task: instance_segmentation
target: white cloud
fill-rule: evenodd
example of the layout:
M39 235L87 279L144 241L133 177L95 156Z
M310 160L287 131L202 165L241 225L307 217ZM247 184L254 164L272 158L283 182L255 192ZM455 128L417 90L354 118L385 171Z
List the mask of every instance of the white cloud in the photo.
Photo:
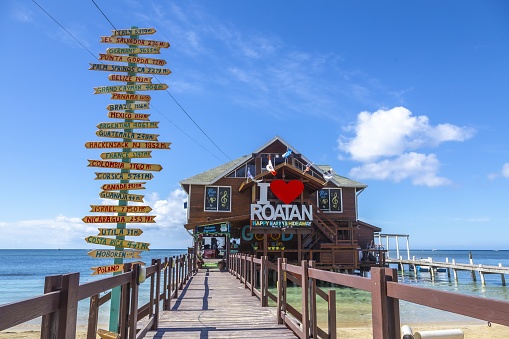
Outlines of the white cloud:
M509 163L504 163L503 167L502 168L502 175L507 178L509 178Z
M398 182L409 178L414 185L439 186L452 184L450 180L436 175L441 164L435 154L426 155L414 151L420 148L427 147L436 147L447 141L465 141L473 136L474 130L467 127L461 127L447 123L434 126L430 125L428 116L413 116L411 111L403 107L396 107L391 109L381 109L373 113L367 112L359 113L356 123L346 129L347 132L354 131L354 136L350 138L342 136L338 139L339 149L350 156L352 160L363 162L362 166L354 167L349 174L358 179L367 179L390 180Z
M439 166L439 162L434 154L427 155L411 152L402 155L392 160L383 160L377 163L368 163L352 169L349 174L356 178L361 179L391 180L395 182L399 182L406 179L410 179L414 185L435 186L441 186L451 184L450 180L436 176Z
M52 219L32 220L22 220L14 222L0 222L0 231L3 241L3 248L86 248L90 246L84 241L87 236L98 234L97 227L116 227L105 224L84 224L80 217L70 217L59 215ZM176 189L165 199L159 199L157 192L147 196L145 205L149 205L154 209L149 215L157 215L155 224L130 224L131 227L141 228L144 232L139 240L153 244L157 244L157 248L180 248L187 247L187 243L182 244L182 240L189 240L183 227L186 220L186 214L183 204L187 197L186 193L181 189ZM112 205L111 200L106 203Z
M358 115L356 124L349 129L355 131L354 137L345 141L339 139L339 146L342 151L349 153L353 160L364 162L375 161L381 157L394 156L399 155L408 150L414 150L426 146L437 146L444 141L464 141L473 136L474 131L470 128L457 126L450 124L442 124L435 126L430 126L428 116L413 116L411 111L403 107L396 107L388 110L381 109L373 113L367 112L362 112Z

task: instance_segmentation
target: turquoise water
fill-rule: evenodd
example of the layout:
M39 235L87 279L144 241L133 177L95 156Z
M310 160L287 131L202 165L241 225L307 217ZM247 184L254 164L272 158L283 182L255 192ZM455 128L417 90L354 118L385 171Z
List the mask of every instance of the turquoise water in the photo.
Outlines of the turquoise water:
M91 267L111 264L113 259L98 259L89 257L85 249L75 250L0 250L0 304L5 304L43 294L44 276L80 272L80 283L101 279L111 275L91 275ZM486 285L482 286L479 276L474 283L469 272L458 272L459 281L455 282L453 278L448 278L446 273L439 273L432 282L429 273L419 273L417 278L410 272L399 273L399 279L402 283L494 299L509 300L509 290L507 286L502 286L500 275L486 275ZM350 324L360 324L369 326L371 322L370 293L349 288L336 287L338 316L337 320L338 326L346 326ZM405 302L400 303L402 324L407 324L427 322L433 323L442 322L475 322L471 319ZM459 263L469 263L469 251L427 251L413 250L410 255L419 258L432 257L434 261L444 261L448 258ZM509 251L471 251L474 263L496 266L500 263L509 268ZM159 249L142 253L142 261L150 264L152 258L162 258L187 253L186 249ZM300 307L301 289L296 287L288 290L288 300L295 307ZM78 324L86 324L88 315L88 299L79 303ZM141 284L140 289L140 300L146 302L149 289L149 284ZM319 321L325 322L326 306L325 302L319 302ZM109 312L108 305L101 306L100 322L105 320ZM399 253L406 258L406 252ZM391 251L391 256L396 257L395 253ZM323 285L321 289L328 290Z
M0 305L18 301L43 294L45 276L80 272L80 284L105 278L112 274L98 275L92 275L91 267L113 264L113 259L93 258L87 255L89 249L38 250L0 250ZM150 265L152 259L162 259L187 253L187 249L169 249L165 250L157 249L141 253L142 259L138 259ZM87 323L88 319L89 299L78 302L78 324L83 325ZM140 302L147 303L150 285L146 283L140 285ZM107 317L109 313L109 302L100 307L99 323L107 323ZM41 320L37 319L30 323L36 323Z

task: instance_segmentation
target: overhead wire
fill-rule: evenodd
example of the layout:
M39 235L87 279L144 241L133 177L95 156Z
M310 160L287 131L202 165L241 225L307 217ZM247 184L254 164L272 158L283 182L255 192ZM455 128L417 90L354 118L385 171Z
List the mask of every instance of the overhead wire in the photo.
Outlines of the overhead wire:
M59 26L68 34L94 58L94 60L98 61L102 64L102 61L98 59L94 53L92 52L78 39L57 20L35 0L31 0L35 4L47 15ZM177 105L193 123L211 142L219 151L231 161L233 161L210 137L199 125L173 96L166 88L166 91L168 94L174 101ZM180 131L207 152L213 156L217 159L221 161L221 159L192 137L170 119L159 110L155 106L151 105L159 114L167 120ZM116 31L116 28L106 15L97 4L94 0L91 0L104 17ZM154 76L159 83L162 82L155 76Z

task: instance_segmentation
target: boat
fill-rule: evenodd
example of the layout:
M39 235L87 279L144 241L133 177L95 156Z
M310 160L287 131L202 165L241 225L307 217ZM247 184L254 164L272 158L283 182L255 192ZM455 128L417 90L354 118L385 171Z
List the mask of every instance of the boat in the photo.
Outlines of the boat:
M416 265L419 272L429 272L431 268L431 266L429 265ZM420 258L420 261L427 263L432 263L432 258L430 257L426 258ZM437 272L446 272L446 268L440 267L438 267L434 269Z

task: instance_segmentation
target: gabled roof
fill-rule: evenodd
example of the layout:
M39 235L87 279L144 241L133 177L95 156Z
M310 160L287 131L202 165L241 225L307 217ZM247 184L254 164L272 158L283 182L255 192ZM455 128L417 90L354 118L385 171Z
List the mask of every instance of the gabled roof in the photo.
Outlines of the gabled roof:
M250 155L245 155L239 158L206 171L183 180L180 183L183 188L187 191L187 185L211 185L237 168L252 159L254 155L258 154L275 142L279 142L286 146L289 149L291 149L293 154L296 155L305 162L312 164L311 167L316 173L321 173L322 175L332 167L325 165L314 165L310 160L305 157L292 146L277 135L275 137L257 149ZM361 183L336 174L335 173L330 181L339 187L352 187L358 189L363 189L367 187L367 185ZM312 182L314 187L320 180L306 173L300 175L304 176ZM298 172L300 171L294 167L285 163L284 163L277 166L276 168L283 167L282 165L293 168ZM265 176L267 172L256 175L255 179L259 179ZM246 181L240 189L244 189L248 181ZM323 179L322 186L326 184L325 179Z
M179 183L182 185L194 184L201 185L207 185L211 184L215 182L224 176L251 159L253 157L250 155L244 155L244 156L201 173L183 180Z

